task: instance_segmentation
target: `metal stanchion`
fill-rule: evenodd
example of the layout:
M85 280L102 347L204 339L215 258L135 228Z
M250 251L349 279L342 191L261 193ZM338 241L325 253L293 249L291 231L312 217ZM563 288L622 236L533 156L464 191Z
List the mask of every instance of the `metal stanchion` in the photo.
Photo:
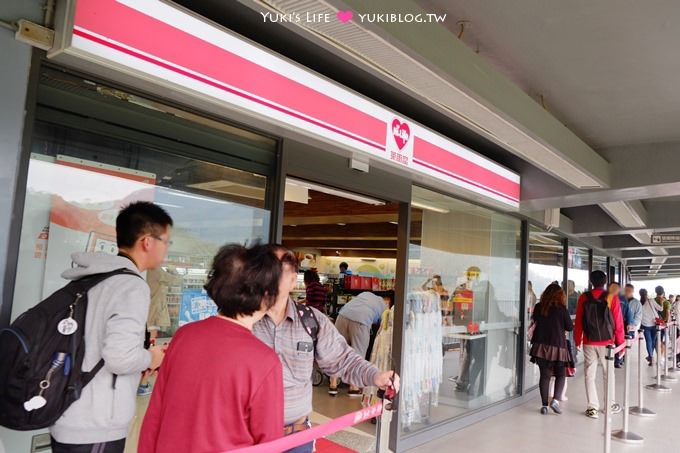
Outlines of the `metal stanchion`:
M646 388L652 390L659 391L657 392L667 393L672 391L672 389L661 384L662 375L661 374L661 332L663 329L662 327L657 325L656 328L656 341L657 363L657 367L656 382L652 384L647 385Z
M634 407L630 408L630 414L635 415L646 417L652 417L656 416L656 413L647 408L644 407L643 402L643 392L642 369L643 356L642 353L642 342L644 337L642 334L642 329L638 333L638 405Z
M629 351L632 349L632 345L635 340L637 340L637 333L635 336L626 338L626 346L628 358L624 364L625 369L624 378L624 388L623 411L623 426L622 430L617 431L612 434L612 438L627 443L633 443L638 444L644 441L643 437L635 433L629 431L629 400L630 372L631 363Z
M612 345L607 346L606 369L607 385L605 391L605 411L604 434L604 453L610 453L611 449L611 441L612 437L611 426L611 407L614 396L614 387L613 383L614 371L613 363L615 355L626 347L625 343L615 347Z
M664 365L663 367L664 373L661 377L662 380L668 382L672 383L679 382L677 378L669 374L668 359L668 353L669 347L668 347L670 335L672 331L673 324L669 323L666 327L666 335L664 336L663 347L663 353Z
M677 331L678 325L677 321L673 321L670 325L669 333L671 348L671 366L667 368L666 373L676 374L677 370Z

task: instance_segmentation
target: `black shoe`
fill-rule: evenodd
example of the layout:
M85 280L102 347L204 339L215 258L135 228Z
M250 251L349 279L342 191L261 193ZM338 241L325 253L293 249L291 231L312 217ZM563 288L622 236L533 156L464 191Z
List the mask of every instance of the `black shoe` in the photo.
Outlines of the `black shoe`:
M547 406L543 406L542 408L541 406L540 413L543 415L547 415L548 413L548 408Z
M553 399L549 406L556 414L562 414L562 411L559 403L557 400Z
M614 366L616 366L614 367L618 369L622 368L622 364L620 362L616 362Z

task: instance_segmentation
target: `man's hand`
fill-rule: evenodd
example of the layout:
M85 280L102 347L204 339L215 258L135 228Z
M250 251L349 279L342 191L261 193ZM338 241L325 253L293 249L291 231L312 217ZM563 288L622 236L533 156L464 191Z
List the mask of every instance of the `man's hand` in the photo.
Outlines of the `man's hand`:
M167 345L163 345L161 346L153 346L148 349L150 353L152 358L149 368L152 371L157 369L160 367L164 357L165 351L167 349Z
M374 385L379 388L383 390L390 386L394 387L395 393L399 391L400 384L400 380L399 375L392 371L384 371L386 372L381 372L376 375L374 381Z

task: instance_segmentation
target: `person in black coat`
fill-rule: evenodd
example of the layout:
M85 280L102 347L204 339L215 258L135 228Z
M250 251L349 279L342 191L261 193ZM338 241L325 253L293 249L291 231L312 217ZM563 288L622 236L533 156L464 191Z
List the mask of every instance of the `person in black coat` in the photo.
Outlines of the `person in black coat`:
M549 406L556 414L562 414L558 399L553 399L549 403L549 386L551 377L555 375L555 384L554 395L562 395L566 377L566 366L571 360L566 341L565 333L573 330L573 324L567 308L567 298L563 289L558 284L551 284L544 291L532 314L532 321L534 325L534 331L532 336L531 361L539 366L540 374L539 388L542 400L541 414L547 414Z

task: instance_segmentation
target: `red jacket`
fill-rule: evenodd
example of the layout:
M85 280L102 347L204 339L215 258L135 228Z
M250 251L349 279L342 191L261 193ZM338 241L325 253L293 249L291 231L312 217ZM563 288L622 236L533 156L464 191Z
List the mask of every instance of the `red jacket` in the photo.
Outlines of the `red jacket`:
M585 293L578 298L574 331L574 341L576 347L580 347L581 344L597 346L606 346L612 344L619 345L625 343L625 337L622 313L618 296L614 295L611 299L610 309L614 320L614 337L612 340L600 341L590 341L586 336L583 330L583 307L587 297ZM591 291L595 299L599 298L604 290L603 288L595 288Z
M224 319L213 317L200 321L194 322L179 329L172 340L162 364L141 429L138 447L138 453L192 452L222 452L274 440L283 436L283 394L282 365L276 353L258 339L246 328Z

